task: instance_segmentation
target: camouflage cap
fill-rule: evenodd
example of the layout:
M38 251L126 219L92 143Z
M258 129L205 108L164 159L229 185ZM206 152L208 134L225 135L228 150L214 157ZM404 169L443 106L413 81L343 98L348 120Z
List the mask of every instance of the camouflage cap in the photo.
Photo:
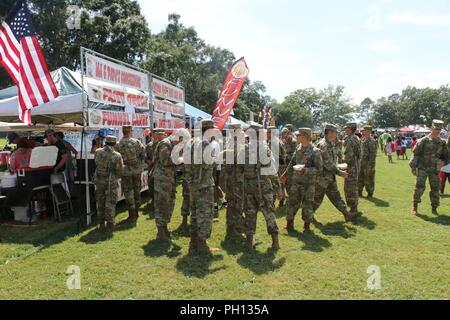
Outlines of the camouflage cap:
M286 128L284 128L281 132L281 136L284 136L285 137L289 135L289 130Z
M133 129L133 127L131 126L123 126L122 129L124 131L132 131Z
M444 129L444 122L440 120L433 120L432 127L433 129L437 129L442 130Z
M332 124L326 124L325 126L325 130L336 132L338 132L338 129L336 125Z
M310 128L300 128L296 133L295 132L296 136L306 136L310 137L312 133L312 129Z
M373 126L369 125L366 125L362 128L365 130L372 132L373 130Z
M233 130L238 130L242 128L241 124L230 124L228 127L228 129Z
M205 129L212 129L217 127L215 127L215 123L214 121L209 119L206 119L201 121L201 127Z
M357 129L358 126L357 123L353 122L350 122L346 124L344 128L345 129L349 128L352 129Z
M294 126L292 124L288 124L284 127L287 129L291 131L294 131Z
M153 133L157 135L168 135L164 129L157 129L153 130Z
M45 131L45 137L47 137L55 134L56 133L55 130L51 129L49 129Z
M117 142L117 138L115 136L109 135L107 136L106 137L105 142L108 144L116 144Z

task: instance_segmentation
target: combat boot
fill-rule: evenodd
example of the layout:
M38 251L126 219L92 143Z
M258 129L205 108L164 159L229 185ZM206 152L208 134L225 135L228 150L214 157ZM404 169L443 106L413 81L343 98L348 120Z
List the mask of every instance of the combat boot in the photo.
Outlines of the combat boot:
M135 209L129 209L129 215L127 219L126 220L127 223L131 222L135 223L136 221L136 216Z
M106 229L106 224L105 226L106 221L103 219L99 221L99 228L102 232L103 231Z
M352 207L350 211L351 214L354 215L360 215L360 213L357 206L353 207Z
M432 214L436 216L439 216L438 209L438 207L434 206L432 208Z
M280 200L279 204L279 208L283 208L285 205L285 199L281 199L283 200Z
M241 234L232 226L227 226L226 235L227 238L236 238L241 236Z
M198 238L197 243L198 243L198 247L197 249L200 254L205 255L211 255L215 252L219 251L219 249L215 248L210 248L207 243L207 241L202 239Z
M369 193L368 195L368 199L373 199L373 193Z
M347 212L346 217L345 215L346 222L355 222L360 215L358 212Z
M418 204L416 203L414 203L413 208L411 213L413 214L411 215L417 215L418 213Z
M191 234L191 237L189 247L189 252L192 253L198 250L198 238L197 234Z
M165 226L164 229L165 234L168 239L170 240L171 238L171 234L167 226Z
M292 232L295 231L294 224L294 220L287 220L287 224L286 228L288 232Z
M309 232L311 229L311 223L305 223L304 226L304 230L305 232Z
M276 234L272 234L272 250L275 251L279 251L280 249L279 237L278 233L274 233Z
M107 222L106 224L106 228L108 232L114 232L114 223L111 222Z
M169 239L165 231L165 228L163 227L158 227L157 240L165 241L169 241Z
M188 216L183 216L182 219L183 217L182 223L179 228L179 229L183 230L187 230L188 228Z
M247 235L246 239L246 243L248 250L253 250L254 248L254 236L252 235Z

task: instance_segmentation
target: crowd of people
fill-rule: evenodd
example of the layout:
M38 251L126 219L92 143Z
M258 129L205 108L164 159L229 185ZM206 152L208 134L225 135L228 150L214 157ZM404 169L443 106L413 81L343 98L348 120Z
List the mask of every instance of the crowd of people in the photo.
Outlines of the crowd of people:
M256 139L250 139L246 134L244 141L239 140L244 130L239 126L231 126L222 151L213 138L196 137L188 139L180 138L181 134L170 134L162 130L153 130L151 140L145 147L139 140L132 138L133 132L132 127L123 127L123 137L118 143L115 136L106 136L106 146L95 152L96 172L96 196L99 225L102 230L114 231L118 179L122 178L122 187L128 208L129 216L126 222L135 224L139 217L142 163L147 162L158 240L170 240L171 234L168 227L173 214L176 195L176 174L179 169L183 175L182 228L190 228L190 250L203 253L214 251L206 244L211 235L217 204L226 205L227 237L245 237L249 248L253 248L256 229L257 213L262 212L267 225L267 231L272 237L272 249L276 251L280 248L278 227L275 214L276 203L287 211L286 229L293 232L295 217L301 207L305 233L309 231L312 224L316 222L315 215L326 195L348 222L357 220L362 214L358 209L358 202L365 188L369 197L373 197L375 190L375 174L377 150L377 143L372 134L372 126L365 126L361 141L356 135L357 123L348 123L345 129L343 138L336 125L328 124L324 127L325 137L313 145L312 129L303 127L296 131L291 124L282 129L280 138L272 136L275 128L264 130L262 126L254 124L249 129L256 133ZM205 150L211 151L214 160L220 154L227 160L210 163L206 161L188 163L183 160L174 163L173 150L181 145L190 145L191 160L202 155ZM199 129L203 135L214 128L214 121L203 120ZM337 185L337 176L344 179L345 201L341 195ZM279 164L278 170L273 166L276 157ZM261 155L267 155L271 161L267 162Z

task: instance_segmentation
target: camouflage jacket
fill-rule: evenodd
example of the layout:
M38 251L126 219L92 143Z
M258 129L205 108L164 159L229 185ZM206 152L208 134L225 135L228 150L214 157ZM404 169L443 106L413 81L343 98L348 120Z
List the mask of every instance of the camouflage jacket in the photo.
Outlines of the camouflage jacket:
M295 139L291 137L284 143L285 153L286 151L286 156L287 160L286 161L286 165L289 164L293 157L296 151L298 145Z
M413 157L410 163L410 167L414 170L419 169L425 170L436 173L439 173L441 168L441 161L443 161L445 165L449 163L449 157L448 153L447 144L443 139L439 138L434 139L430 134L418 141L413 153Z
M317 147L321 153L323 164L323 173L320 175L323 177L328 177L338 175L340 175L340 171L337 167L338 155L338 149L336 143L328 141L325 137L317 143Z
M175 180L176 168L175 164L172 162L171 157L173 146L169 139L165 139L157 144L154 154L154 167L151 174L155 181L158 181L162 183L175 184Z
M238 164L238 156L241 149L235 146L233 153L234 160L233 158L233 163L227 163L227 151L225 151L223 171L225 183L225 189L226 193L231 193L234 191L238 191L242 189L244 182L244 175L243 173L244 167L242 164Z
M370 137L369 138L364 140L362 143L362 155L361 164L366 166L369 165L375 168L377 155L378 145L377 141L374 138Z
M272 145L272 141L269 141L268 143L270 148L274 155L275 156L277 156L278 154L279 164L280 166L284 166L288 165L288 157L285 145L280 139L277 139L276 141L276 145Z
M148 165L148 169L150 173L151 172L154 166L154 155L156 148L158 144L155 140L153 140L145 146L145 153L146 161L153 163L150 165Z
M244 146L246 147L240 152L245 152L245 163L242 170L244 178L244 182L245 192L260 193L261 196L266 193L276 193L281 192L281 185L274 159L271 151L266 142L258 144L257 151L249 144ZM260 157L260 148L264 148L263 152L267 155L267 163L262 163L262 159ZM255 155L255 159L251 158Z
M122 155L123 161L125 166L124 171L124 176L130 176L136 174L140 174L143 170L144 163L145 157L145 147L138 139L123 137L119 143L116 148L118 152Z
M320 150L316 148L311 144L305 146L299 145L288 167L287 172L288 175L292 174L293 183L315 183L318 176L322 174L323 170L323 162ZM296 173L293 168L296 165L305 165L305 169L304 173Z
M190 187L191 191L196 191L209 188L214 186L214 181L213 174L215 165L214 161L210 163L204 159L203 155L206 148L210 146L210 141L204 140L200 138L194 138L191 143L191 149L190 147L191 157L191 164L186 164L185 167L186 180ZM212 157L212 149L210 148L211 152L211 159Z
M104 147L104 148L96 150L95 154L96 174L96 180L106 179L110 179L113 181L117 181L117 179L121 177L123 173L123 163L122 156L111 147L109 146Z
M348 172L353 175L359 171L361 162L362 150L360 139L356 135L352 135L345 138L343 148L344 148L343 153L343 162L348 165Z

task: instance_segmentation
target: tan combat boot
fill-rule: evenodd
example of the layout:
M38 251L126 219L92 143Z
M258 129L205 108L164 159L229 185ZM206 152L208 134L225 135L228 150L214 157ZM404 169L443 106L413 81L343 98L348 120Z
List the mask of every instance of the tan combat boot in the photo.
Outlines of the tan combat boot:
M311 229L311 223L305 223L304 226L304 230L305 232L309 232Z
M272 250L275 251L275 252L280 250L279 236L278 233L274 233L276 234L272 234Z
M434 206L432 208L432 214L436 216L439 216L438 209L438 207Z
M412 215L416 216L418 213L418 204L416 203L414 203L413 206L412 212L411 210Z
M192 233L191 236L189 247L189 252L192 253L198 250L198 238L197 234Z
M290 232L295 231L294 224L294 220L287 220L287 224L286 228L288 232Z
M157 240L166 241L170 240L169 239L167 235L164 227L158 227Z
M114 223L111 222L107 222L106 224L106 228L108 232L114 232Z
M106 229L106 224L105 226L106 221L103 219L99 221L99 228L102 232L103 231Z

